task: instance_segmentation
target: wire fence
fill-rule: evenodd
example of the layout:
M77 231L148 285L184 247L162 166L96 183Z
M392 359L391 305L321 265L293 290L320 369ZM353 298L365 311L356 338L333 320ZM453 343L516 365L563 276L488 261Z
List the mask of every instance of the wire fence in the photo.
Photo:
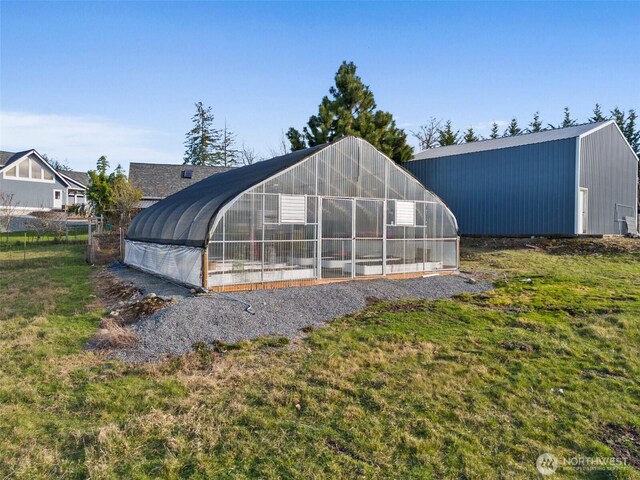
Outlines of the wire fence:
M26 241L19 244L11 243L4 243L0 244L0 272L8 272L14 270L21 270L40 267L54 267L81 264L85 262L87 247L86 240L68 241L44 240L46 241L32 242Z
M66 228L63 232L49 232L38 235L31 231L4 233L0 233L0 272L35 267L52 267L87 263L94 264L107 265L123 258L123 235L120 229L107 230L92 224L89 229L87 226Z

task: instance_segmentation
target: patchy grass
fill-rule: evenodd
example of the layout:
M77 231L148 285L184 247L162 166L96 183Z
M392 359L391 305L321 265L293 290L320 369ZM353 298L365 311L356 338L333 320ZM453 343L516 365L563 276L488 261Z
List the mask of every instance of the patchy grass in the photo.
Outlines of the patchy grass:
M336 320L326 328L310 331L307 339L290 344L275 338L233 345L195 346L193 353L154 365L130 366L83 348L105 312L96 306L90 279L92 269L63 248L42 254L60 259L56 266L6 270L0 273L0 475L10 477L135 478L357 477L376 478L538 478L534 460L545 450L561 458L618 456L627 460L626 468L585 470L560 463L560 478L639 478L637 461L640 421L640 260L638 251L553 253L533 248L489 250L474 247L463 255L463 270L489 272L500 280L495 290L477 296L462 295L452 300L382 303L373 298L365 311Z
M81 227L72 226L68 228L68 235L65 231L60 239L50 233L46 233L37 238L34 232L30 231L12 232L0 232L0 246L6 247L17 246L21 246L25 243L30 244L38 244L43 245L49 243L84 242L86 243L88 239L88 227Z

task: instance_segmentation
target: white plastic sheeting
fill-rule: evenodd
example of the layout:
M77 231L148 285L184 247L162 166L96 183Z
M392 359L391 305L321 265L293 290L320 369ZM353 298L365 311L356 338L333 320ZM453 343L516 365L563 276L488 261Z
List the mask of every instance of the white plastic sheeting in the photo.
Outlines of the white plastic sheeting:
M203 249L192 247L159 244L126 240L125 251L125 264L138 268L144 271L166 277L183 284L202 287L202 261Z

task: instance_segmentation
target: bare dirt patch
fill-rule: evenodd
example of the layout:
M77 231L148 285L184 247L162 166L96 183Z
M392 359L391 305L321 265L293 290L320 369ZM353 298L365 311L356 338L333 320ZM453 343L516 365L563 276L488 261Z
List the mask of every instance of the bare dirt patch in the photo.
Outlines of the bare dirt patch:
M489 250L523 250L540 251L551 254L560 255L604 255L627 254L640 254L640 239L621 237L606 237L602 238L461 238L461 253L463 257L468 254L472 255L474 249Z
M99 301L109 311L109 315L101 319L99 330L89 343L90 348L105 349L125 348L135 346L138 342L138 337L129 326L139 321L174 303L174 299L164 299L152 294L143 297L139 289L132 284L124 282L118 277L107 271L102 271L95 274L93 279L99 294Z
M506 350L511 351L533 352L537 349L534 346L528 343L519 341L504 341L500 343L500 346Z
M610 423L606 425L601 429L600 436L600 440L612 449L617 457L625 460L627 464L632 466L640 471L640 428L632 425L622 425Z
M131 301L141 297L141 292L132 284L127 284L108 271L103 270L93 274L93 282L100 298L106 308L112 307L119 302Z

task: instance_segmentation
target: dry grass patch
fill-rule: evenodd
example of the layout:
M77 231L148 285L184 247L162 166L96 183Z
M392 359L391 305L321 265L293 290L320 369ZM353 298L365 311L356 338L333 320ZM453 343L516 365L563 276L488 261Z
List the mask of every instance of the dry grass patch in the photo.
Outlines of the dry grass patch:
M100 328L90 342L93 347L99 349L112 349L129 348L135 346L138 342L138 337L130 327L121 325L118 321L112 318L103 318L100 323Z

